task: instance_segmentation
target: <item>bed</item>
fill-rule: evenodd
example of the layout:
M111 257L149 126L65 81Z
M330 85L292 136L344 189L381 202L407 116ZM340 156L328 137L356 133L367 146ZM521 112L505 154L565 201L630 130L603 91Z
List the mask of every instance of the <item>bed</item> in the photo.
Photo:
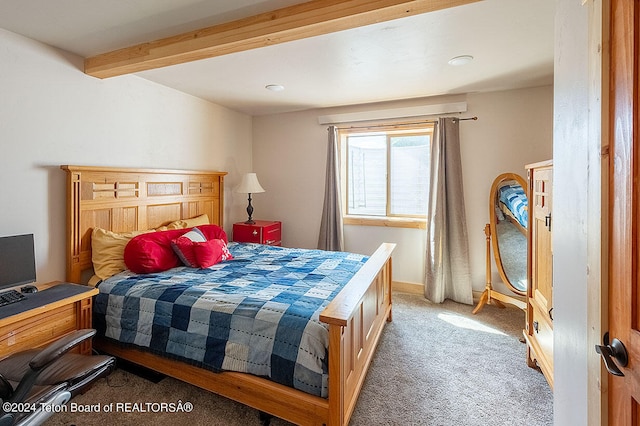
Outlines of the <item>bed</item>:
M326 358L328 376L324 378L326 390L317 392L285 384L286 380L273 380L254 374L223 370L218 373L198 362L191 362L183 356L166 356L138 345L122 344L109 337L95 339L94 345L97 349L224 396L273 415L298 424L347 425L353 411L369 365L385 323L391 320L391 255L395 245L384 243L370 256L363 256L348 267L352 272L339 287L328 292L333 294L314 308L318 322L326 328L328 346ZM223 225L224 172L111 168L78 166L61 166L67 176L67 282L86 283L93 273L91 236L94 228L115 232L131 232L153 229L175 221L206 215L212 224ZM276 257L288 256L297 249L275 249L258 246L253 248L229 242L229 249L240 259L248 258L248 249L266 250Z

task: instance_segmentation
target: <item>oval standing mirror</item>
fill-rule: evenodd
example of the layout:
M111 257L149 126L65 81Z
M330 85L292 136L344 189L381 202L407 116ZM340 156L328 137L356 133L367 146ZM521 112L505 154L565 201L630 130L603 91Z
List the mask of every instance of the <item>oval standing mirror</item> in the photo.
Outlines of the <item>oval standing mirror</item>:
M490 193L489 202L489 222L485 227L487 280L486 287L473 313L478 313L486 303L493 303L502 307L504 303L512 304L522 309L526 308L525 298L527 291L527 235L528 213L528 199L526 193L526 181L518 175L513 173L505 173L498 176L493 182ZM509 295L498 292L492 287L491 256L491 249L498 272L504 284L515 295Z

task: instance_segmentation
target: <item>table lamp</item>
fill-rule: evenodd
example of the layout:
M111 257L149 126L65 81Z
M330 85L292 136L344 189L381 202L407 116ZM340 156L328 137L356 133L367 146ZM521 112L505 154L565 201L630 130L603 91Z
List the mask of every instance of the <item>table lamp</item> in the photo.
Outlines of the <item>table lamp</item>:
M248 193L248 206L246 210L248 215L248 220L243 223L249 224L253 224L256 222L252 220L253 208L251 204L251 193L260 193L265 191L260 184L257 178L256 173L246 173L243 177L241 182L238 187L234 190L239 193Z

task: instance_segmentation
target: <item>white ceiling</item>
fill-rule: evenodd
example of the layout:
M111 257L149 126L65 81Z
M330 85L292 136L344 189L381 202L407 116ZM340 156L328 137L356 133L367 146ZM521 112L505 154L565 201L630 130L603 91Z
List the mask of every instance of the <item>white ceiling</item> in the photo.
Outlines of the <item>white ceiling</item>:
M174 66L136 73L141 77L251 115L259 115L306 109L452 94L500 90L553 84L553 56L554 0L485 0L480 2L325 35ZM1 0L0 5L0 27L79 55L87 57L136 44L250 16L303 2L296 0ZM460 55L471 55L475 58L470 64L456 67L447 64L448 59ZM273 83L283 85L285 90L278 92L267 91L264 86Z

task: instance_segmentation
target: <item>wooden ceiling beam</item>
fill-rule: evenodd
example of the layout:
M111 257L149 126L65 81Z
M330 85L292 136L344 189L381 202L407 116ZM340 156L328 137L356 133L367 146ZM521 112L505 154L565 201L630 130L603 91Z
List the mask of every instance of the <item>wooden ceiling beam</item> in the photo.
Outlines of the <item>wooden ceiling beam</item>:
M480 0L313 0L307 2L241 19L109 52L85 59L84 66L86 74L101 78L106 78L184 63L316 36L447 8L475 2Z

